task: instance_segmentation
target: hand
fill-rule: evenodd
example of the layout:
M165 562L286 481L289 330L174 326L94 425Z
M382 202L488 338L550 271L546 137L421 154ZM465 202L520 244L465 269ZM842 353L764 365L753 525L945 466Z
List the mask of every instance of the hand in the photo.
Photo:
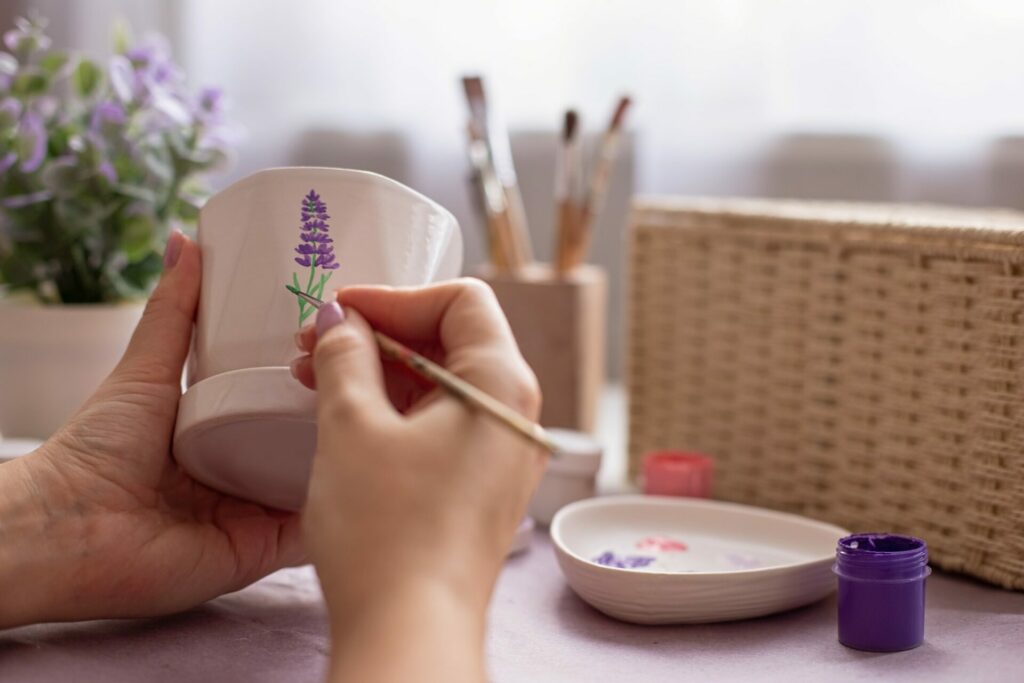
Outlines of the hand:
M177 232L168 241L166 270L120 363L91 399L62 429L34 453L0 467L0 628L28 622L153 615L178 611L242 587L276 569L303 560L299 516L268 509L218 493L192 480L172 461L170 447L180 392L181 369L187 354L199 290L200 256L197 245Z
M292 369L297 378L318 390L318 444L304 517L305 543L317 568L330 611L335 647L335 674L353 680L424 680L424 670L439 681L483 677L483 621L490 594L513 536L544 465L544 454L518 435L419 379L398 363L382 362L370 325L422 353L529 418L537 419L541 402L536 380L523 360L492 291L480 281L464 280L419 289L349 288L339 294L346 311L333 302L318 313L317 330L308 327L299 334L300 347L314 354L300 358Z

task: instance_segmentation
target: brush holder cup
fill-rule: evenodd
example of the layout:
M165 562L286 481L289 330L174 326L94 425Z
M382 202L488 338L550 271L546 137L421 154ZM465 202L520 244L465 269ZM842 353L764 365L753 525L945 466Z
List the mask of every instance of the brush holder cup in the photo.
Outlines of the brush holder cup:
M604 381L606 336L605 326L608 298L607 273L600 267L584 264L563 277L557 276L547 264L531 264L515 275L497 274L486 268L480 271L480 277L492 287L508 320L524 358L536 374L543 397L541 425L590 432L594 430L598 402Z
M297 355L293 335L303 325L314 321L316 311L285 289L288 284L319 298L329 298L335 289L353 284L423 285L459 275L463 246L457 220L443 207L395 181L371 172L327 168L281 168L262 171L243 179L211 198L200 213L198 239L202 254L201 296L185 391L180 402L173 449L177 461L191 476L215 489L276 508L298 510L304 503L315 439L315 395L291 377L288 365Z

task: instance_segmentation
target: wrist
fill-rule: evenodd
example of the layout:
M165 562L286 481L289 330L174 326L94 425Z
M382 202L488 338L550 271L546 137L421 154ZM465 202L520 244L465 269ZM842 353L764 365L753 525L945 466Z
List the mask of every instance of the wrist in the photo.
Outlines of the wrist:
M461 592L451 582L421 576L409 578L376 595L371 595L356 609L342 610L328 597L332 639L331 680L389 681L396 680L480 681L485 679L483 654L486 602L481 606L478 598Z
M77 561L82 555L83 530L81 520L65 496L59 495L58 477L42 451L37 451L0 466L0 586L6 587L0 606L0 628L65 618L63 609L74 604L74 590L71 583Z

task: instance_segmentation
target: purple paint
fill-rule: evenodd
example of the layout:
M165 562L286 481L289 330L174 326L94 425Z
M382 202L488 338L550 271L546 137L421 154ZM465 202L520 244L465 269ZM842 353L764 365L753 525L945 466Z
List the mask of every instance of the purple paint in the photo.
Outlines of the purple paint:
M656 557L646 556L617 556L611 551L607 551L593 559L594 562L603 566L625 569L631 569L647 567L655 561Z
M328 214L326 204L321 200L320 195L311 189L309 193L302 199L301 218L300 243L294 250L300 255L294 259L298 265L309 267L318 267L324 270L336 270L340 265L336 262L333 246L333 240L329 234Z
M323 298L324 287L334 271L339 268L334 251L333 240L329 233L330 227L328 221L330 217L327 212L327 206L314 188L302 199L300 216L301 220L300 241L294 251L299 255L293 259L297 264L308 269L308 273L300 276L307 281L304 289L301 283L299 273L292 273L292 286L297 290L316 298ZM299 316L298 323L300 328L315 309L300 297L297 302L299 307Z
M868 533L849 536L839 540L834 570L838 577L838 636L841 643L854 649L883 652L912 649L923 642L924 626L925 580L930 573L926 542L918 538L878 533Z

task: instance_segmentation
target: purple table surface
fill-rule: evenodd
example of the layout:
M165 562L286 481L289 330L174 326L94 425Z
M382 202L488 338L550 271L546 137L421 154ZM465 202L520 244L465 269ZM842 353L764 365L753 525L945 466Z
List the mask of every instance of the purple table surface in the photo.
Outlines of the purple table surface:
M836 642L834 598L795 611L755 620L702 626L644 627L622 623L601 615L574 595L561 577L548 536L538 530L527 553L510 559L499 582L491 609L488 654L492 679L499 682L530 681L830 681L1024 681L1024 596L937 571L928 581L926 644L913 651L890 654L863 653L844 648ZM329 643L321 594L312 567L283 570L245 589L179 615L159 619L36 625L0 632L0 681L25 683L145 681L149 683L201 681L314 682L323 680Z

